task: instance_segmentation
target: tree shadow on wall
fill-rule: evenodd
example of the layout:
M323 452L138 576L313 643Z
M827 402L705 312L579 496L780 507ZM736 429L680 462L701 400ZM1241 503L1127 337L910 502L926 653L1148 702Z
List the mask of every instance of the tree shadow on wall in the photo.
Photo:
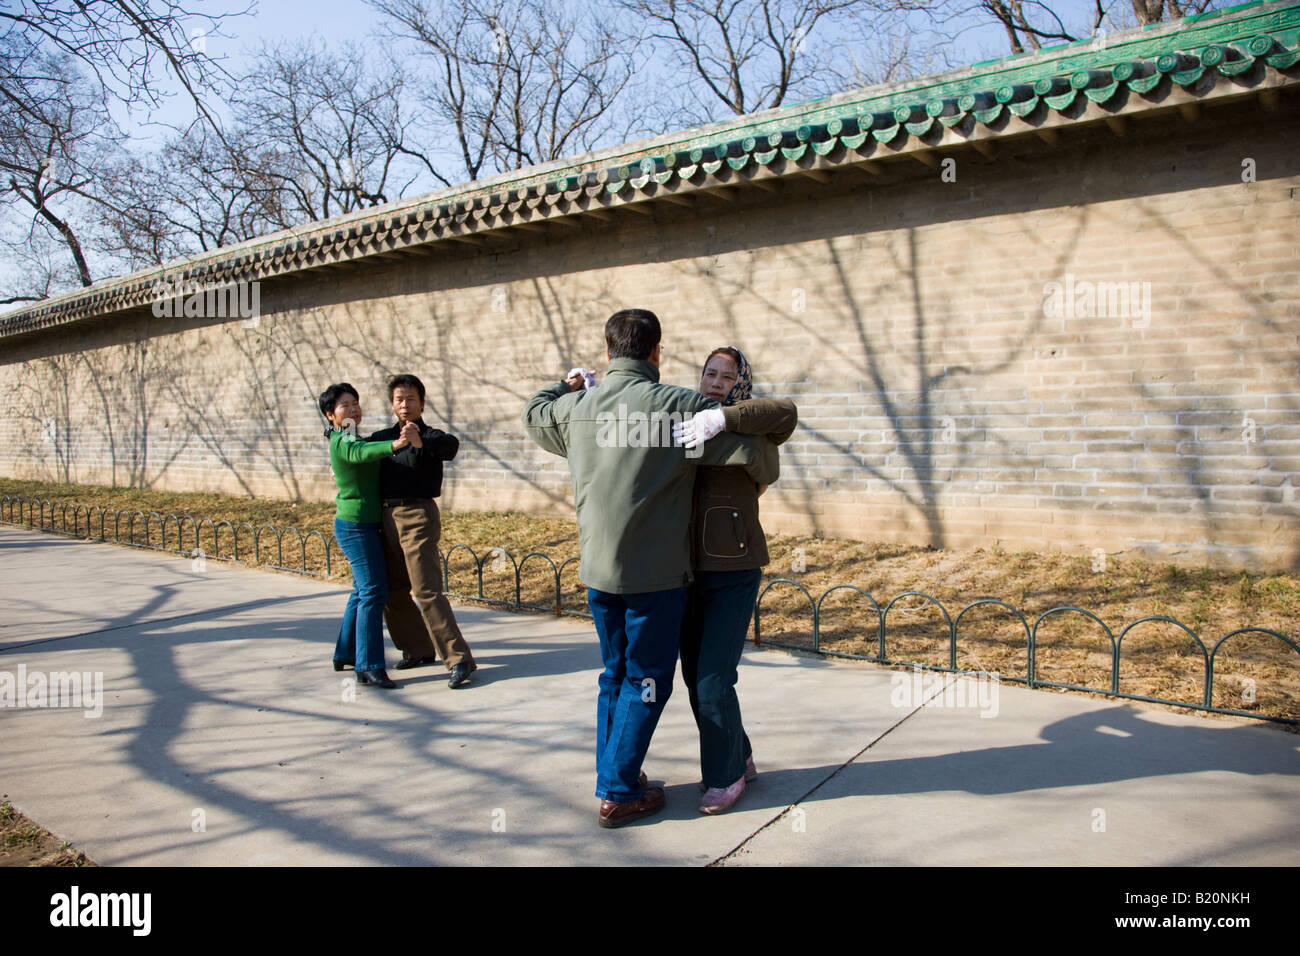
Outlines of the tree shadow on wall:
M907 227L898 243L870 234L864 239L889 258L889 272L872 271L867 281L848 243L826 236L805 252L791 251L787 264L804 277L784 280L778 289L765 280L754 256L739 267L717 268L717 260L691 263L678 269L705 286L712 297L712 311L735 342L762 340L751 356L758 378L755 391L763 394L763 362L799 354L794 373L781 376L797 403L805 394L814 401L802 404L800 429L782 454L789 467L781 488L788 495L797 495L815 533L824 531L814 506L820 494L841 482L809 476L828 468L849 468L851 491L889 491L899 496L923 521L929 546L942 549L947 541L941 514L943 490L954 472L970 462L972 444L959 433L958 420L978 421L966 404L974 382L996 375L1023 359L1045 318L1041 307L1013 316L994 316L990 308L992 290L983 295L977 282L962 302L948 292L923 288L924 250L916 227ZM835 393L859 392L871 418L884 420L883 443L866 440L879 432L856 424L857 438L834 434L845 429L817 426L816 402L848 402ZM971 315L1016 322L1014 342L995 358L963 347L951 327ZM1057 257L1058 267L1069 260L1084 230L1087 214L1084 209ZM778 332L770 340L745 321L755 313L767 320L775 316ZM900 303L889 316L878 307L893 289Z

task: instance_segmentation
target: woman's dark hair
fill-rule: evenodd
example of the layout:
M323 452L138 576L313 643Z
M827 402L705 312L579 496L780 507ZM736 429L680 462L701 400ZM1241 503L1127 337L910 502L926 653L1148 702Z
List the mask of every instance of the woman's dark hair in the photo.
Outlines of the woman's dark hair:
M321 413L328 418L333 412L341 395L349 394L359 401L359 394L355 388L348 383L344 382L331 385L321 393L318 399L318 403Z
M642 360L648 359L662 337L659 320L653 312L640 309L627 309L614 313L605 324L605 335L610 359L625 357Z
M392 378L388 383L388 390L390 401L391 402L394 391L399 387L403 387L414 388L418 393L422 402L425 401L426 394L425 387L419 378L411 374L401 374Z
M737 349L730 347L720 347L711 351L707 357L701 372L701 377L708 366L709 361L716 355L725 355L733 360L736 366L738 372L742 368L744 360L741 354Z

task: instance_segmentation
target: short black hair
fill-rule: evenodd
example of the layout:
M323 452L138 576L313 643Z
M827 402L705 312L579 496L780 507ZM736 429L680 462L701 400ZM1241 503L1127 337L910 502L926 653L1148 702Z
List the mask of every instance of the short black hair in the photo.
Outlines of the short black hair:
M610 359L625 357L643 360L648 359L662 337L659 320L653 312L641 309L626 309L614 313L605 324L605 336Z
M398 387L408 387L416 389L422 402L425 402L426 392L425 387L419 378L411 374L401 374L392 378L388 383L388 393L391 404L393 394Z
M344 382L331 385L321 393L318 399L318 403L321 413L327 417L332 414L341 396L345 394L351 394L359 403L359 394L355 388L348 383Z

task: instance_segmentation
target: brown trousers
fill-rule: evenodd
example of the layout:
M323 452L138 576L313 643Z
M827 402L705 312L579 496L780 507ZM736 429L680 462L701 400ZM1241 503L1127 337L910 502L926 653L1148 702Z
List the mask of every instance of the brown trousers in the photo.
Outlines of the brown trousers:
M456 621L451 607L443 591L443 570L438 546L441 530L440 514L435 502L431 500L417 504L392 506L384 505L382 527L387 569L388 598L384 618L393 641L405 658L416 659L431 656L436 652L448 669L459 663L473 663L473 657Z

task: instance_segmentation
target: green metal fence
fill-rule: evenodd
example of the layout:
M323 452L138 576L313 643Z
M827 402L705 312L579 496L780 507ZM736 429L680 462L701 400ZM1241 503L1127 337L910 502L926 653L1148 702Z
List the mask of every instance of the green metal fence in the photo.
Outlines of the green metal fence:
M882 664L913 666L947 673L972 674L983 672L957 666L961 620L972 610L991 605L1005 610L1024 629L1025 677L999 675L999 679L1037 688L1057 688L1297 725L1300 719L1267 715L1213 705L1215 662L1226 643L1245 634L1263 634L1280 641L1296 654L1292 665L1300 670L1300 644L1280 631L1256 627L1239 628L1221 636L1208 648L1196 631L1170 616L1144 616L1116 633L1095 613L1073 605L1053 607L1039 614L1032 624L1018 608L996 598L982 598L965 605L954 617L940 600L920 591L901 592L882 608L870 593L852 584L831 585L816 599L804 585L787 577L770 580L759 594L754 607L754 643ZM315 577L332 577L336 542L332 534L288 526L281 527L136 510L120 510L0 494L0 523L82 538L183 555L254 564ZM572 567L576 575L577 556L558 563L544 552L532 551L519 560L505 548L493 548L480 555L468 545L457 544L442 552L448 594L493 605L591 618L584 599L581 607L564 606L563 576ZM1125 693L1120 690L1123 639L1136 627L1152 622L1168 623L1184 631L1198 650L1203 671L1203 690L1197 699L1173 699ZM1047 619L1063 614L1079 614L1095 623L1110 643L1110 686L1091 686L1046 680L1038 675L1039 629ZM946 666L891 657L888 652L888 621L891 610L906 597L932 604L944 618L948 651ZM875 654L857 654L822 647L823 606L828 596L841 590L859 595L877 620L874 627ZM812 647L763 639L763 598L777 585L790 585L807 598ZM522 575L531 560L548 568L554 600L545 604L522 601ZM509 573L505 586L514 597L495 599L484 594L484 567L490 561ZM474 576L474 593L454 590L456 555L466 553ZM317 538L325 562L325 574L308 569L308 543ZM284 565L284 544L291 532L290 551L296 546L297 566ZM274 540L275 563L263 563L263 541L268 555ZM158 528L159 545L151 544L151 529ZM168 528L174 531L175 547L168 547ZM223 540L229 542L226 555L221 554ZM144 537L143 543L136 540L137 528Z

